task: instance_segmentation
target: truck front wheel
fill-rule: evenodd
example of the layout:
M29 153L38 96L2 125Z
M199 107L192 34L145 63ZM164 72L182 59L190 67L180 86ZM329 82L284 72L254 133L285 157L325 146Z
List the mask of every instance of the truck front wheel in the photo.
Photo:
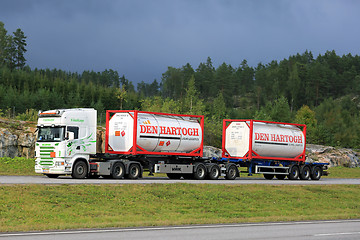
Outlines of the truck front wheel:
M72 177L76 179L81 179L86 178L86 177L88 173L88 168L87 164L83 161L77 161L74 166L73 169L72 173Z

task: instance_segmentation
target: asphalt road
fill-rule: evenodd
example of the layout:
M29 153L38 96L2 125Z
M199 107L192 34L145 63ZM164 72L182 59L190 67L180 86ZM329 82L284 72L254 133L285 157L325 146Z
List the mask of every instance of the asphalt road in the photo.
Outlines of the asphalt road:
M324 185L347 184L353 184L360 185L360 179L343 179L327 178L323 178L318 181L314 181L310 180L306 181L296 180L266 180L262 178L238 178L234 180L227 180L223 179L215 180L172 180L164 177L164 178L147 177L140 179L135 180L123 179L119 180L109 179L73 179L70 177L64 176L54 179L49 178L45 176L0 176L0 184L152 184L156 183L161 184L180 183L201 184L257 184L280 185Z
M235 239L239 240L243 239L252 240L258 239L295 240L299 239L316 240L329 240L338 239L351 240L360 239L360 219L358 220L318 221L308 222L293 222L271 223L240 224L218 225L177 226L173 227L128 228L120 229L80 230L48 232L10 233L0 233L0 238L15 240L35 239L40 240L61 240L65 239L70 240L77 240L120 239L129 239L136 240L145 239L149 240L158 239L175 240L182 239L211 240L219 239L226 240Z

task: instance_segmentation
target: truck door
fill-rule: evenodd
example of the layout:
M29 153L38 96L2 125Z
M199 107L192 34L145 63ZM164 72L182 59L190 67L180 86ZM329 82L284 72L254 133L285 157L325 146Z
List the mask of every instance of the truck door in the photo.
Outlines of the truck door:
M67 126L66 134L67 140L68 141L66 146L67 148L66 153L67 157L71 157L75 155L76 154L80 153L79 134L79 127L73 126Z

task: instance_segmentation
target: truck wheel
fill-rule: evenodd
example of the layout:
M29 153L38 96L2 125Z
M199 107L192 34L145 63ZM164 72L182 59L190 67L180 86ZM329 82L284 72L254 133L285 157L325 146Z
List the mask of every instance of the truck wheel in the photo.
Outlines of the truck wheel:
M322 175L322 169L318 166L313 166L311 170L311 172L310 176L312 180L320 180L320 179Z
M236 179L237 175L238 175L238 171L236 165L232 164L227 168L227 169L225 177L228 180L232 180Z
M131 179L138 179L141 175L141 169L139 165L137 164L131 164L129 168L129 172L128 177Z
M219 178L220 174L220 167L217 165L215 164L210 167L208 175L209 179L213 180L217 180Z
M173 173L167 173L167 177L170 179L180 179L182 175L181 174Z
M311 171L309 166L307 165L303 165L300 169L300 179L303 180L307 180L311 177L310 176Z
M284 180L286 176L287 175L276 175L276 178L279 180Z
M111 174L112 178L116 179L120 179L124 177L125 173L125 168L124 164L120 162L117 162L113 165Z
M274 174L263 174L264 178L268 180L272 180L274 178Z
M72 177L76 179L81 179L86 178L86 177L88 174L88 168L87 164L83 161L77 161L74 166L73 169L72 173Z
M193 174L194 178L198 180L202 180L205 179L206 175L206 168L204 164L200 163L195 166L195 170Z
M295 180L299 178L299 166L295 164L293 165L291 165L289 169L289 173L288 178L291 180Z

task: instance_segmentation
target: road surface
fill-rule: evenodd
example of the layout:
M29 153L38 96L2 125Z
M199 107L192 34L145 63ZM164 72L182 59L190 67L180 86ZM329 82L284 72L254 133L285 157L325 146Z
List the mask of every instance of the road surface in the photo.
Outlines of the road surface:
M262 178L238 178L235 180L227 180L223 179L215 180L173 180L166 178L147 177L140 179L135 180L123 179L118 180L110 179L73 179L70 177L64 176L54 179L49 178L45 176L0 176L0 184L151 184L155 183L162 184L181 183L200 184L240 184L238 185L247 184L256 184L279 185L324 185L347 184L353 184L360 185L360 178L356 179L344 179L326 178L322 178L318 181L314 181L310 180L306 181L298 180L266 180Z
M86 230L73 230L67 231L45 232L15 233L0 233L0 238L15 240L25 240L29 239L46 240L61 240L65 239L70 240L95 240L102 239L113 240L123 239L140 240L144 239L149 240L157 239L176 240L180 239L213 240L235 240L248 239L246 240L267 239L286 240L290 239L295 240L301 239L314 240L331 240L336 239L351 240L360 239L360 219L358 220L318 221L308 222L293 222L271 223L238 224L220 225L181 226L169 227L130 228L118 229Z

